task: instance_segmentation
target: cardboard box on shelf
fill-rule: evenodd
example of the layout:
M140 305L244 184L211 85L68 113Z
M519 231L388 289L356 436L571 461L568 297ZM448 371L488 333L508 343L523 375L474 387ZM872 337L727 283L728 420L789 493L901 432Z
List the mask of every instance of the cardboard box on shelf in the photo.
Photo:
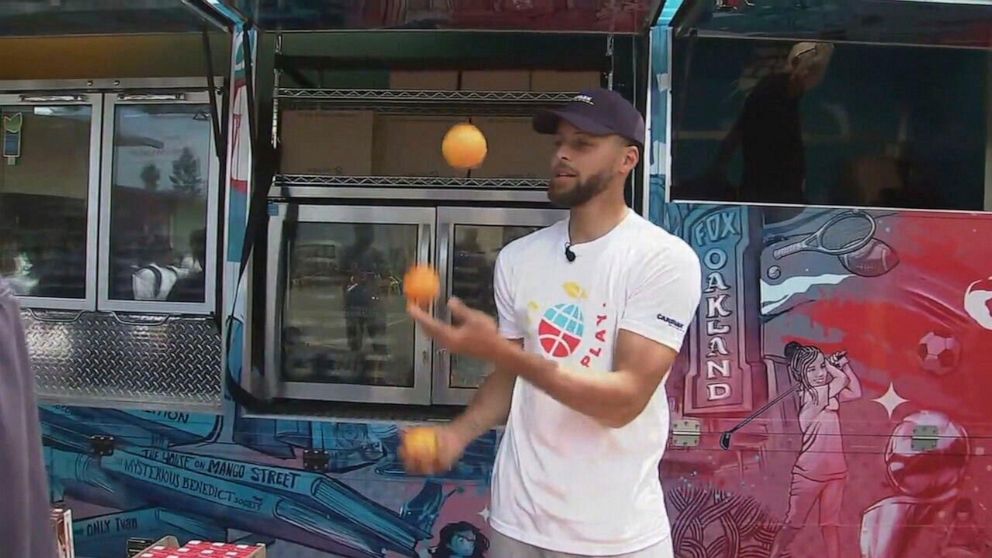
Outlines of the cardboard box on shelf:
M284 174L327 175L349 175L362 176L371 175L374 116L373 111L290 110L282 111L280 124L281 152L280 172Z
M578 92L585 89L601 87L601 73L594 71L566 71L544 70L534 70L531 75L531 87L533 91L551 92L555 91L566 92Z
M487 138L488 148L487 157L481 167L472 171L472 176L482 178L534 178L541 179L549 177L552 156L554 150L552 137L539 134L533 130L530 117L473 117L473 122Z
M390 88L401 90L423 90L427 91L452 90L458 90L458 71L390 71Z
M375 175L394 176L464 177L467 173L449 166L444 159L441 149L442 141L446 132L454 125L464 120L456 117L391 115L380 115L376 118L373 149L373 171Z
M462 71L461 89L468 91L530 91L530 72L526 70L493 70L491 71Z

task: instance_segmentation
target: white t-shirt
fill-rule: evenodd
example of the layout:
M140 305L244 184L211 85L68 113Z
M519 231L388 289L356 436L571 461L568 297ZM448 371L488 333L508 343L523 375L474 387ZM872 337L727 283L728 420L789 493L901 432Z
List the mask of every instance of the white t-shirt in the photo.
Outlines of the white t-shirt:
M663 383L641 415L622 429L610 428L562 404L523 379L517 379L511 409L494 466L490 523L495 530L516 540L553 551L586 555L611 555L635 552L665 540L670 532L658 467L666 446L670 412ZM525 350L569 364L573 370L613 371L613 347L619 329L629 330L678 350L701 297L701 273L698 257L686 243L629 210L626 218L607 234L591 242L571 247L577 258L569 264L563 252L568 241L567 219L508 244L498 255L494 279L501 334L510 339L524 339Z

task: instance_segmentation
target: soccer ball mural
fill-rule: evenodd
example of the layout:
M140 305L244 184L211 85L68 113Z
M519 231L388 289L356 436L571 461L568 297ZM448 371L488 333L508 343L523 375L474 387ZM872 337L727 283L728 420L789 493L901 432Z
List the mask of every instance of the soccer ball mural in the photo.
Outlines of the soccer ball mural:
M948 333L943 331L930 331L920 341L917 349L922 368L934 374L943 375L952 372L957 366L960 360L961 348L959 341Z

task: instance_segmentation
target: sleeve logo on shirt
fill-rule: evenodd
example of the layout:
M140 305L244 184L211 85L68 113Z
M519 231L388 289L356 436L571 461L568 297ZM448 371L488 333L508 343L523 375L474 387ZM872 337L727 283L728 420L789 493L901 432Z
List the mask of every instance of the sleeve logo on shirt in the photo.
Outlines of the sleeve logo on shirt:
M685 325L678 321L662 314L658 314L657 319L672 326L680 331L685 329Z

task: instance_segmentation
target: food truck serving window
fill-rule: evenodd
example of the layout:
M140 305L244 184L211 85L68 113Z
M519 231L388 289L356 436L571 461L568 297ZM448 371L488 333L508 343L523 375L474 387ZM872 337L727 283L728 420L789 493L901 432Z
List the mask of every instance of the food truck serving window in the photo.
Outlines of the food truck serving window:
M216 215L218 167L211 130L208 93L168 92L152 94L105 93L95 94L0 95L0 109L3 113L3 163L0 167L0 262L7 262L0 268L27 308L205 314L213 310L216 230L210 215Z
M987 191L988 59L985 51L964 49L699 37L673 41L672 200L978 211L992 207L992 198Z
M99 140L102 112L102 95L64 95L56 96L0 95L0 111L2 115L2 160L0 167L0 268L25 305L61 309L95 309L96 204L99 178Z
M180 95L173 99L155 95L117 95L108 99L104 121L101 210L101 258L100 307L108 310L207 311L213 307L213 289L207 278L212 277L216 238L216 227L208 227L209 216L215 214L217 164L213 150L209 101L205 93Z

